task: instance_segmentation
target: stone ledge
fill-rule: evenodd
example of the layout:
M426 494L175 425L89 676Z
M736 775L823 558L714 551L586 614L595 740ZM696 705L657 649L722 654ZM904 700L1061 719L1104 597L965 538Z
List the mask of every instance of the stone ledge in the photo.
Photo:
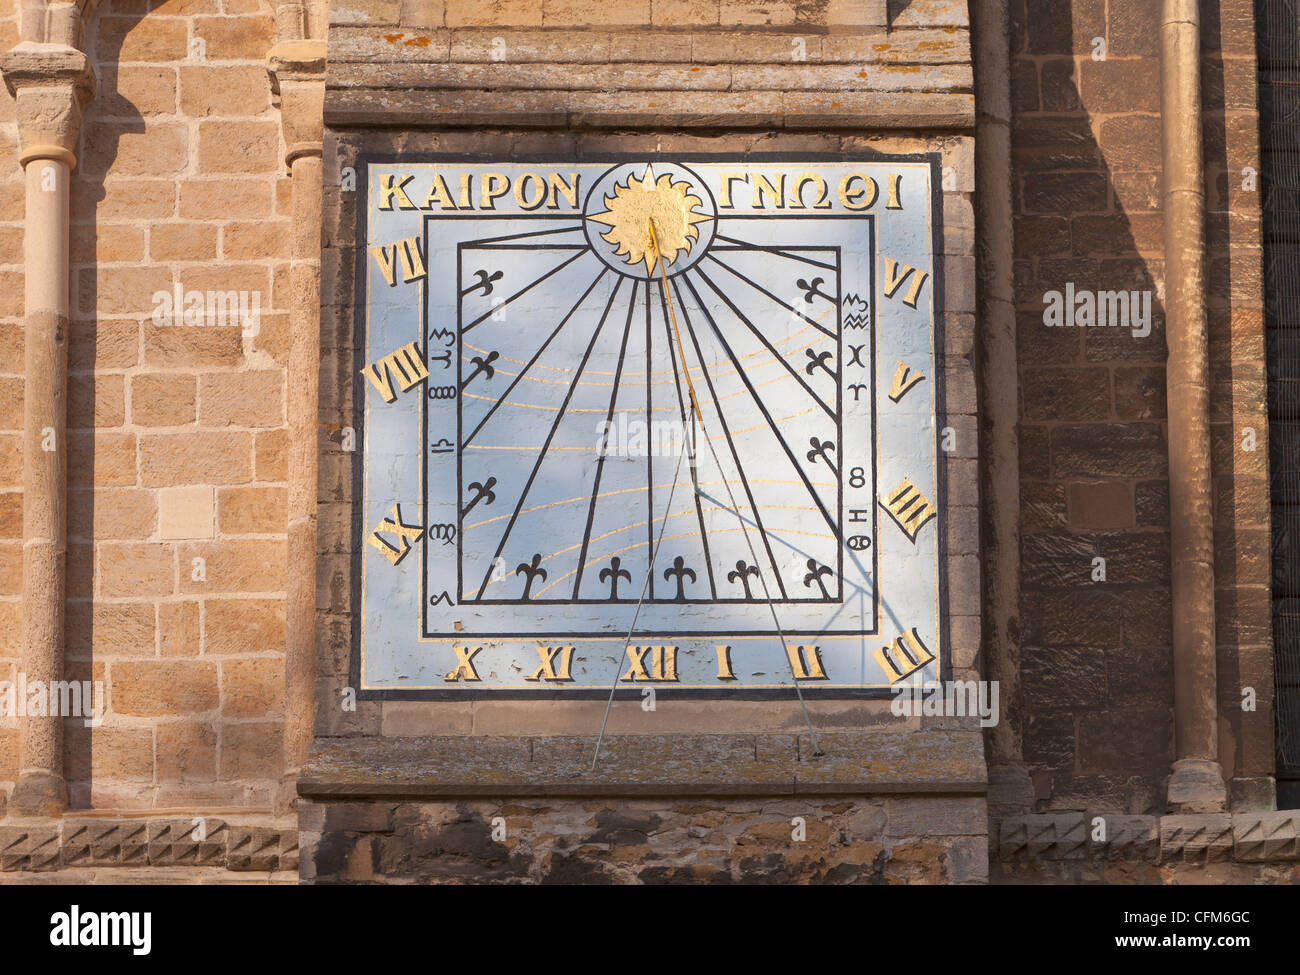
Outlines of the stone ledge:
M330 72L347 71L347 65L362 63L394 64L401 63L524 64L543 62L582 64L651 64L669 61L684 61L701 65L733 64L840 65L871 66L885 64L930 65L971 62L970 33L963 27L897 29L884 38L874 31L840 31L826 35L793 30L701 29L685 33L642 28L627 31L452 28L406 28L400 31L370 26L337 24L331 27L328 40Z
M330 30L324 117L327 125L342 127L405 125L414 127L681 128L973 131L975 115L969 31L954 27L893 30L886 37L874 31L837 31L823 37L787 30L700 29L682 33L641 26L627 31L496 29L394 31L393 27L334 27Z
M983 795L987 786L981 735L978 731L922 731L908 732L862 732L821 735L823 755L814 757L806 735L634 735L606 737L596 769L590 769L596 737L499 737L349 738L317 739L299 777L298 794L306 798L371 798L580 797L946 795Z
M404 90L369 88L327 91L324 106L325 124L336 127L494 127L571 129L668 129L679 128L884 130L970 132L974 125L974 95L969 93L928 93L773 91L667 92L663 93L554 91L502 92L455 89Z

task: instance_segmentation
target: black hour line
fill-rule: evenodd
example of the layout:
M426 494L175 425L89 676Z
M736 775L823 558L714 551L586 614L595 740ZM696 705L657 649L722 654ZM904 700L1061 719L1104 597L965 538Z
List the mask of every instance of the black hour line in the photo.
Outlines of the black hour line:
M608 445L606 443L597 460L593 485L591 491L591 497L581 549L579 554L573 591L573 599L577 600L580 595L580 588L593 526L594 514L599 499L599 492ZM620 390L621 375L623 371L636 303L636 296L639 282L633 279L632 292L629 300L627 319L609 405L607 412L605 431L607 437L615 410ZM617 587L617 574L614 578L614 591ZM619 571L616 565L615 574Z
M599 283L609 271L607 267L599 273L592 283L564 317L529 361L519 372L503 394L496 400L483 418L462 444L462 449L470 443L519 383L544 352L551 342L555 339L571 317L575 314Z
M533 483L546 457L547 452L566 411L614 304L622 283L621 277L613 291L583 356L544 443L539 451L537 460L521 492L512 514L474 599L480 599L490 580L492 569L504 549L510 533L518 518Z
M767 247L717 234L715 240L724 241L735 246L731 248L711 248L711 250L737 250L759 252L801 262L831 271L838 271L835 265L817 261L807 257L781 250Z
M818 321L801 312L777 296L729 265L709 254L707 258L785 309L798 316L830 338L836 338L835 332L823 325Z
M718 415L728 447L730 451L770 562L783 600L788 598L784 585L782 573L777 565L765 527L734 442L709 370L703 366L702 349L689 315L687 304L683 301L680 286L674 281L674 286L685 324L687 333L690 337L703 373L715 413ZM737 512L737 517L743 517Z
M715 601L718 597L707 531L703 519L696 460L698 455L694 433L692 433L690 443L691 454L690 461L691 475L694 491L694 500L712 597ZM674 377L674 388L677 395L680 415L684 432L688 421L686 408L681 389L681 375L678 368L676 348L670 330L666 293L658 281L665 333ZM692 412L689 422L694 425L695 417ZM687 367L684 360L681 366L683 372Z
M538 285L565 268L586 254L592 253L591 248L583 247L574 255L530 283L497 306L490 309L478 318L461 328L461 334L463 335L489 318L501 308L510 304Z
M781 434L777 424L746 374L737 357L721 332L694 285L689 276L690 272L686 271L679 276L685 280L702 312L749 392L753 400L765 418L775 438L786 454L792 466L803 482L809 493L831 529L838 544L842 542L839 528L822 501L819 494L811 483ZM691 269L707 280L706 276L696 268Z
M693 270L718 294L733 313L763 344L813 400L833 421L837 420L835 413L815 392L803 379L798 372L776 349L759 329L751 323L731 300L697 265ZM737 362L737 369L742 368Z

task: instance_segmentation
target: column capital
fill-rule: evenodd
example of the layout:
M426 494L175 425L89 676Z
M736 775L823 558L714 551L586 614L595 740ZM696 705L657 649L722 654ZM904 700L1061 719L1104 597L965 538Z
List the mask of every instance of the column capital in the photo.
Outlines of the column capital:
M279 96L282 125L286 147L286 165L292 167L293 160L302 155L321 155L323 134L323 109L326 56L326 46L324 40L296 40L278 43L269 51L268 66L273 91Z
M23 42L0 56L0 70L6 86L15 99L22 163L41 158L57 159L73 169L83 106L94 98L96 85L94 74L85 53L67 45Z

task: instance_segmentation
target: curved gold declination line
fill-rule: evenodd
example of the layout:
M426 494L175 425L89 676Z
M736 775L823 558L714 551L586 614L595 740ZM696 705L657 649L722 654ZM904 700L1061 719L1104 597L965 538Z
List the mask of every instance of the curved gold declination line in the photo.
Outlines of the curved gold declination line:
M575 384L570 380L552 379L537 377L526 373L521 376L526 381L551 385L568 386L573 385L597 388L612 388L614 384L610 382L588 382L580 380ZM770 356L763 361L754 364L746 369L756 371L769 365L776 365L786 361L798 351L797 347L778 357ZM726 371L710 373L715 379L723 379L740 373L733 365ZM673 379L659 379L648 382L649 386L659 386L673 384ZM520 377L522 374L498 368L495 372L506 377ZM767 353L767 349L761 349L742 358L750 358L756 355ZM546 367L572 376L573 370L561 370L557 367ZM638 381L621 384L640 387L642 383ZM462 356L462 362L472 363L472 357ZM607 372L593 373L603 375L614 375ZM651 375L661 375L662 371L656 371ZM825 337L812 341L826 341ZM755 385L759 386L766 385L768 381ZM635 375L644 375L644 373L635 373ZM798 345L805 345L802 341Z
M773 343L777 345L798 340L804 333L813 330L813 325L806 325L799 330ZM531 367L571 375L574 370L536 363ZM762 348L738 357L742 361L761 355L767 354L767 350ZM724 358L708 364L704 364L702 368L711 369L720 365L730 365L730 359ZM498 354L498 360L526 366L527 362ZM463 341L463 348L485 355L490 352ZM616 372L587 369L584 373L594 375L615 376ZM646 376L646 371L624 370L623 376ZM654 376L672 374L672 369L650 371L649 375ZM734 368L725 373L713 373L714 377L721 378L736 372ZM816 320L819 322L835 308L831 308ZM516 373L507 373L497 370L504 375L519 375ZM470 361L468 357L462 356L463 361Z
M464 449L533 450L532 446L513 447L501 445L486 445L468 444ZM771 424L760 423L750 427L731 431L730 437L759 430L771 430ZM776 423L784 423L802 417L818 409L814 406L794 414L777 418ZM553 408L540 405L520 403L502 400L503 404L524 408L548 410ZM606 414L608 409L587 408L583 409L570 408L567 413L587 413ZM728 435L724 433L703 437L709 441L726 440ZM553 446L549 449L564 450L591 449L587 446L579 447L559 447ZM704 400L705 405L717 405L715 400ZM491 397L477 397L485 400Z
M753 384L756 390L781 381L789 379L788 373L782 372L771 379ZM734 392L723 395L716 400L711 399L701 401L711 405L717 402L743 395L747 395L749 391L743 388ZM524 407L553 410L553 406L518 403L510 400L505 402ZM493 400L493 397L464 393L463 397L485 400ZM568 385L554 380L534 379L532 381L549 384ZM613 387L612 383L585 384L585 385L596 386ZM651 385L666 385L669 381L662 381ZM605 412L603 409L596 412Z
M521 510L520 515L579 502L588 502L592 499L589 494L558 501L545 503ZM507 514L502 514L465 527L462 531L470 531L511 517ZM645 491L645 486L598 493L596 498L606 498L621 494ZM763 479L751 479L750 483L759 484L777 484L797 486L802 482L791 480ZM803 506L764 506L774 508L789 508L799 510L816 510L815 508ZM668 482L651 486L650 490L659 490L672 487ZM726 481L700 481L701 485L725 485ZM814 486L820 488L832 488L836 486L814 481Z

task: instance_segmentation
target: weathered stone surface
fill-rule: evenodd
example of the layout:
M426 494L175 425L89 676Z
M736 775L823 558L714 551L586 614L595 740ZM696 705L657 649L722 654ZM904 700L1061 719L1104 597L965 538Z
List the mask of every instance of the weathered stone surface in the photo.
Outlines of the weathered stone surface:
M966 836L937 831L923 838L886 836L882 801L829 796L811 800L794 798L556 799L421 801L375 800L373 817L333 813L334 802L306 800L299 807L303 842L302 879L318 883L579 883L584 884L979 883L988 875L982 802ZM364 826L390 821L390 831L341 830L316 833L306 824L333 821Z
M226 823L219 819L198 817L188 820L150 820L148 834L148 859L151 866L224 864L228 834Z
M25 823L15 822L0 826L0 871L91 870L103 867L126 870L129 877L133 868L176 867L281 873L298 869L298 830L281 824L253 823L230 826L221 818L201 817L182 819L70 815L64 819Z
M59 827L57 822L47 822L0 826L0 872L19 871L44 871L57 869L61 866Z
M65 820L62 836L62 858L65 866L119 865L124 866L145 865L147 861L147 822L139 820L85 819L78 817Z
M1235 859L1245 861L1300 860L1300 812L1292 810L1274 812L1238 814L1233 817L1233 854Z
M228 869L239 871L272 871L278 868L282 842L282 831L273 827L259 826L234 826L230 829L226 864Z
M317 743L303 769L298 793L315 798L354 796L465 797L492 796L799 795L909 793L983 793L985 779L981 736L978 731L865 732L819 735L822 754L817 756L809 740L777 735L627 735L606 737L594 770L595 737L504 738L447 736L404 739L337 739Z
M1122 860L1127 862L1153 860L1157 858L1159 846L1159 835L1157 818L1153 816L1107 814L1090 815L1086 825L1089 833L1089 851L1091 855L1107 859ZM1099 818L1104 828L1104 839L1099 840L1092 838Z
M1058 814L1009 817L999 821L999 858L1006 860L1022 857L1050 860L1071 859L1085 856L1087 847L1087 835L1085 819L1083 813L1064 813Z
M1234 840L1232 817L1226 814L1202 814L1198 815L1172 815L1160 817L1160 858L1162 862L1177 859L1192 862L1210 862L1227 859L1232 855Z

